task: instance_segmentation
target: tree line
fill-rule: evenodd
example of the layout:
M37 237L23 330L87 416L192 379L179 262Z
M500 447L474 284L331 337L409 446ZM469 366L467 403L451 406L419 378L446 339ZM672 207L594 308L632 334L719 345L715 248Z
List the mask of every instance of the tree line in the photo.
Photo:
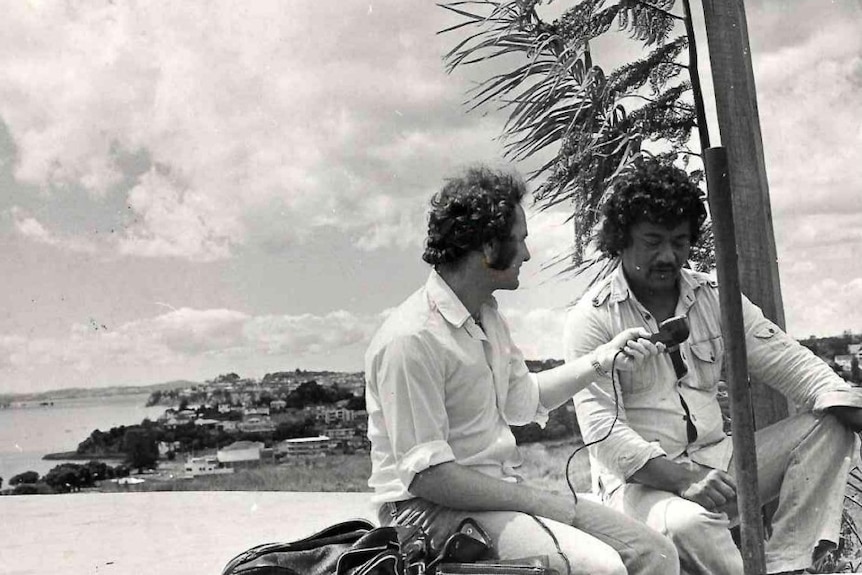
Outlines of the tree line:
M60 493L67 493L95 486L96 482L104 480L125 477L130 474L130 467L123 465L111 466L101 461L94 460L83 464L71 463L63 463L54 467L43 477L34 471L27 471L13 476L9 481L9 485L13 487L12 494L21 495ZM0 488L3 482L0 477Z

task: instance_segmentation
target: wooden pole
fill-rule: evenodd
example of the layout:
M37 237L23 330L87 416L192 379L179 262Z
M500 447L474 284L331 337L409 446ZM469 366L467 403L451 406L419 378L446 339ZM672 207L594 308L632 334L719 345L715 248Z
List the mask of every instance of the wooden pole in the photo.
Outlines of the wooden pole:
M702 0L722 146L728 151L729 177L736 228L736 242L740 283L743 293L759 306L767 317L783 328L785 323L779 280L778 267L754 79L743 0ZM756 428L762 428L788 416L787 401L782 395L764 385L753 385L751 391L755 408Z
M723 146L706 149L704 156L715 245L718 278L720 287L721 326L725 344L725 356L732 425L733 458L737 488L744 575L761 575L765 573L764 530L759 497L757 463L755 444L755 423L752 411L752 401L748 376L745 334L742 310L735 227L727 154Z

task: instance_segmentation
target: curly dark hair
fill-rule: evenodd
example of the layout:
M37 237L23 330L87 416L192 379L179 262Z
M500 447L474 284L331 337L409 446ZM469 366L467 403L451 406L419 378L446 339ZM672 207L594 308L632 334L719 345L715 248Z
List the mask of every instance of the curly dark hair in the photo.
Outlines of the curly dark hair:
M597 239L598 249L608 256L616 257L631 243L630 228L640 220L672 228L686 221L691 223L691 246L699 241L701 229L706 218L703 194L686 172L672 165L653 159L644 159L637 162L632 170L617 182L612 193L602 208L603 220Z
M526 193L525 183L518 175L481 166L468 168L462 176L448 179L441 190L431 199L425 250L421 259L434 266L455 263L469 253L495 241L501 251L507 252L516 209ZM502 268L507 267L510 262L502 262ZM491 262L491 267L498 267L495 262ZM505 258L505 254L496 259Z

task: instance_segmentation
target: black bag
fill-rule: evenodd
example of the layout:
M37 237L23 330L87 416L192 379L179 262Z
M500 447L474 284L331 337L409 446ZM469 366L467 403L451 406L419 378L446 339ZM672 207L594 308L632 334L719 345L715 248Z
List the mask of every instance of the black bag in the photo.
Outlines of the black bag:
M289 543L273 543L256 546L232 559L224 569L222 575L422 575L468 573L479 575L555 575L555 571L547 569L547 557L514 562L498 561L477 564L491 553L490 540L480 526L470 519L465 519L454 533L447 538L439 552L431 548L429 536L419 527L398 526L376 527L364 520L353 520L331 526L302 540Z
M376 529L373 524L365 520L358 519L335 524L304 539L288 543L269 543L256 546L234 557L223 570L222 575L332 575L335 571L338 558L361 538Z

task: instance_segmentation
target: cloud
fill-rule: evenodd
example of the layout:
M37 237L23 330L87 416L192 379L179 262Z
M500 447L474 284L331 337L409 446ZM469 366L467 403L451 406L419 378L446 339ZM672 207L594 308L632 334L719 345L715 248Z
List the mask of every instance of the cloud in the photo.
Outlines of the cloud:
M758 97L773 207L777 218L791 215L842 214L861 211L857 199L862 190L862 119L858 112L862 105L862 43L856 19L839 19L840 11L820 9L820 24L798 42L768 50L755 59Z
M566 313L566 308L536 308L528 310L512 308L503 312L509 323L513 340L527 359L560 359L564 357L562 342L562 336Z
M243 230L241 223L224 211L219 204L199 190L185 188L184 184L159 170L152 170L143 176L137 185L129 193L128 206L137 215L127 227L118 247L121 253L145 256L177 256L202 261L212 261L229 257L231 245L241 241Z
M852 306L850 302L859 302L862 297L862 275L840 282L832 279L819 279L810 276L807 284L792 284L784 293L788 331L797 337L837 335L848 329L858 333L862 324L862 310L858 304Z
M114 328L108 328L92 320L72 326L63 337L27 337L16 334L0 335L0 371L7 386L32 380L33 375L48 372L65 373L63 387L82 381L112 383L111 377L126 370L140 375L142 369L163 372L167 369L183 377L193 377L200 365L235 365L239 362L261 363L262 358L271 357L282 362L294 362L320 354L330 355L345 347L366 344L386 314L359 315L344 311L335 311L322 315L270 315L252 316L235 310L178 308L157 316L129 322ZM39 385L27 385L31 389Z
M76 252L93 253L97 251L96 243L78 238L67 238L61 237L50 231L38 220L28 215L21 208L14 206L7 213L11 217L14 229L20 235L34 242Z
M301 240L315 227L332 226L355 237L364 250L405 244L404 233L416 224L411 211L370 208L391 202L395 206L426 197L439 180L443 166L493 156L500 150L490 139L498 130L481 117L462 116L463 81L445 75L438 53L428 48L444 12L432 4L422 9L393 0L375 3L372 11L362 4L297 2L287 11L282 2L170 2L166 0L143 3L23 3L9 9L0 25L0 114L17 148L16 180L59 194L83 187L93 203L116 194L126 195L131 215L116 247L122 254L210 261L225 258L251 239L273 243L250 230L255 226ZM135 174L122 161L130 154L145 154L151 168ZM260 222L262 212L280 224Z

